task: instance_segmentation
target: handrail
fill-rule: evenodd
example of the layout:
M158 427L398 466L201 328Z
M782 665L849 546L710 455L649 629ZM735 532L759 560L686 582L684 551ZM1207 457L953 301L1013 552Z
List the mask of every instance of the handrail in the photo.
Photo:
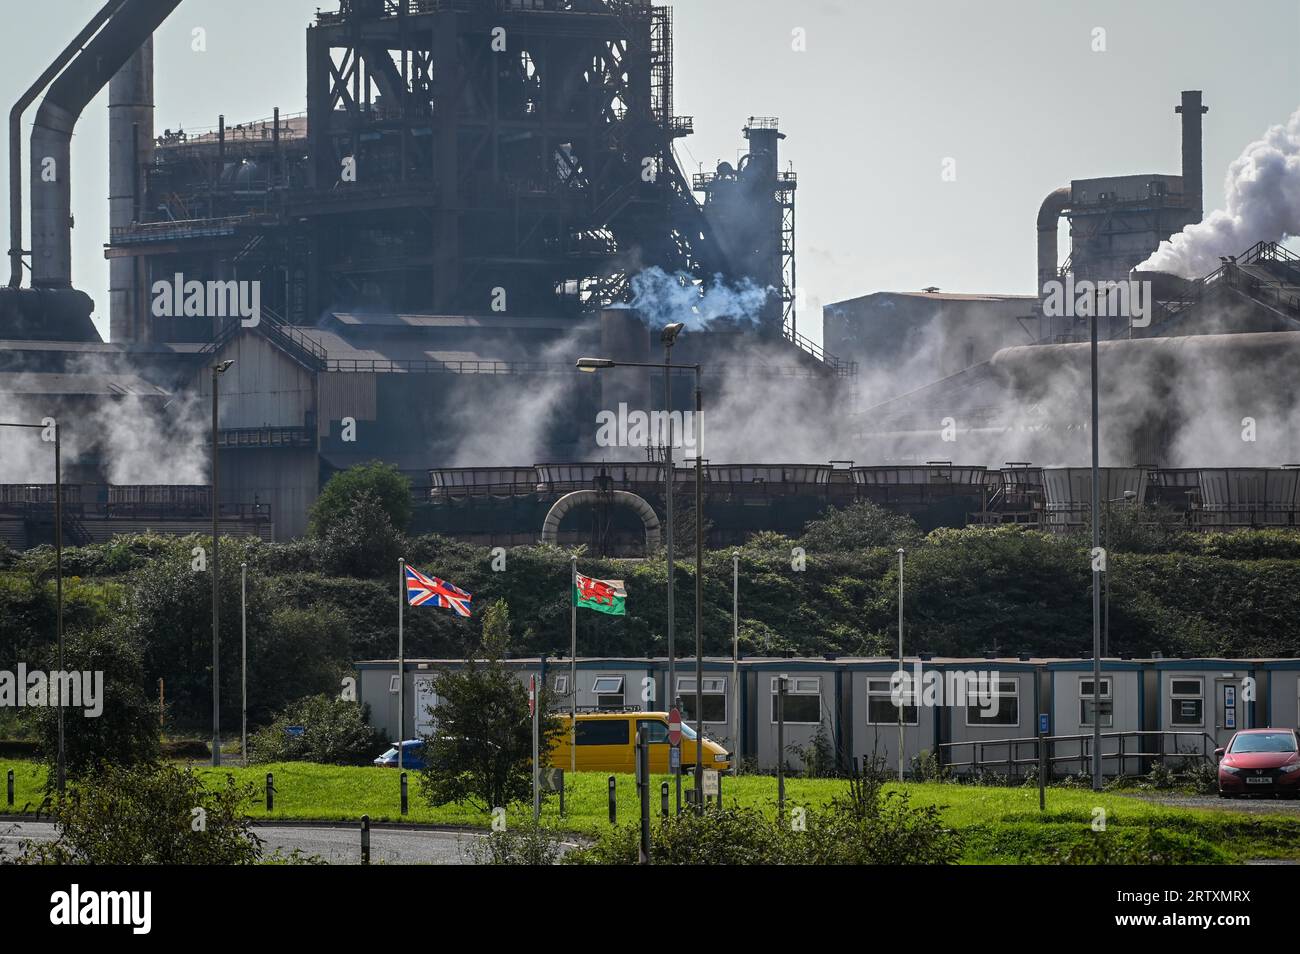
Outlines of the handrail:
M976 770L1006 766L1009 775L1015 767L1037 765L1040 761L1037 746L1046 742L1050 747L1045 760L1049 768L1058 763L1080 762L1081 769L1091 761L1092 733L1081 734L1019 737L1007 739L971 739L939 743L940 765L951 769L970 768ZM1212 759L1214 749L1218 747L1216 740L1204 731L1180 730L1126 730L1101 733L1102 748L1100 755L1103 766L1106 760L1119 761L1121 775L1125 760L1174 757ZM1130 738L1141 740L1148 736L1159 738L1159 748L1148 751L1139 746L1136 750L1125 750L1124 740ZM950 754L959 746L972 746L971 760L959 762L944 757L945 752ZM1200 750L1177 751L1178 738L1194 738L1200 745ZM1055 753L1055 746L1062 743L1078 743L1078 753L1063 755ZM983 758L987 747L997 748L1007 746L1006 758ZM1020 747L1033 746L1033 755L1028 758L1018 758ZM1104 749L1107 739L1118 740L1117 750L1109 753ZM1167 752L1164 742L1173 737L1176 751Z

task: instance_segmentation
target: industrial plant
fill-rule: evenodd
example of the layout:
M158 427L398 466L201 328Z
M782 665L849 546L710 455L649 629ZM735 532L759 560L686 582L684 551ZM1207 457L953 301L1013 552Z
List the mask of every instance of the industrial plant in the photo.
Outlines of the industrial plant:
M1086 406L1089 321L1099 308L1104 500L1163 504L1195 528L1295 526L1300 498L1300 440L1293 431L1289 373L1300 356L1300 259L1263 229L1199 274L1174 266L1169 249L1204 219L1202 133L1212 95L1183 90L1154 140L1181 138L1181 169L1088 179L1067 168L1034 217L1036 296L947 294L938 289L879 291L825 306L823 346L798 309L795 218L798 174L781 160L782 126L773 116L736 116L743 157L688 175L674 147L694 131L694 119L674 111L673 9L647 0L341 0L307 27L306 104L267 104L263 118L215 116L209 129L156 128L152 35L182 0L109 0L16 103L10 116L10 284L0 292L0 397L6 421L59 422L65 541L82 544L129 532L196 533L217 517L223 532L285 541L306 533L309 508L333 473L376 459L410 477L417 498L412 529L493 545L591 542L600 552L638 555L657 535L671 486L688 497L700 466L711 543L722 546L764 529L793 533L826 509L865 499L913 516L923 528L1002 522L1065 530L1087 523L1093 494ZM79 117L103 87L109 94L109 341L91 322L93 303L72 271L71 140ZM53 450L35 429L6 439L0 457L0 539L19 550L52 541L56 529ZM602 436L601 416L640 413L652 426ZM1106 311L1111 283L1135 296ZM579 506L553 509L573 491L593 491ZM32 127L25 175L21 147L26 121ZM1070 248L1057 248L1061 220L1069 223Z

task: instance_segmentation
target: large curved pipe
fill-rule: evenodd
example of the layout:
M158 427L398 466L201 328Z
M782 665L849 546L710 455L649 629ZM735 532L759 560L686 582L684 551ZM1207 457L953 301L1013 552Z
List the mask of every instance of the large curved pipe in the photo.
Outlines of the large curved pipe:
M1038 279L1035 293L1041 298L1045 282L1053 280L1057 277L1059 254L1057 237L1059 220L1063 212L1069 205L1071 197L1071 187L1065 186L1052 191L1042 202L1037 217L1037 261Z
M602 497L596 490L579 490L564 495L552 506L544 521L541 537L542 544L557 545L559 527L564 517L573 510L584 505L597 505ZM660 520L650 504L637 494L625 491L612 491L613 504L630 507L641 518L645 529L647 552L654 551L660 544Z
M10 288L17 288L21 286L23 246L21 125L22 115L35 99L63 69L126 0L109 0L105 4L12 107L9 118L9 136L10 246Z
M84 108L179 4L181 0L124 0L100 31L50 86L35 116L31 138L30 165L32 220L32 287L71 288L71 226L70 151L72 133ZM45 168L52 161L52 176Z

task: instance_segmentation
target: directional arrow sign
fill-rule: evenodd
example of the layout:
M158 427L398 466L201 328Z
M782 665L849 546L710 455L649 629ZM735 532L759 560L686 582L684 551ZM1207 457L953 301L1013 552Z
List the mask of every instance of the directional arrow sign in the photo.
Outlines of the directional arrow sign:
M564 783L564 773L562 769L552 768L543 769L542 776L542 786L545 791L562 791Z

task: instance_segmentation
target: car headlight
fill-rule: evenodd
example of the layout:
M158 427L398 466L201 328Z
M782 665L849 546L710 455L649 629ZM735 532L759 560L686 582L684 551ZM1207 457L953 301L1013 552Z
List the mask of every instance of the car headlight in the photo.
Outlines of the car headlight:
M1290 775L1300 771L1300 761L1287 764L1281 767L1281 773L1284 775Z
M715 754L713 758L714 762L725 762L729 760L729 755L726 753L719 754Z
M1242 770L1239 768L1226 764L1220 764L1220 770L1234 775L1241 774Z

